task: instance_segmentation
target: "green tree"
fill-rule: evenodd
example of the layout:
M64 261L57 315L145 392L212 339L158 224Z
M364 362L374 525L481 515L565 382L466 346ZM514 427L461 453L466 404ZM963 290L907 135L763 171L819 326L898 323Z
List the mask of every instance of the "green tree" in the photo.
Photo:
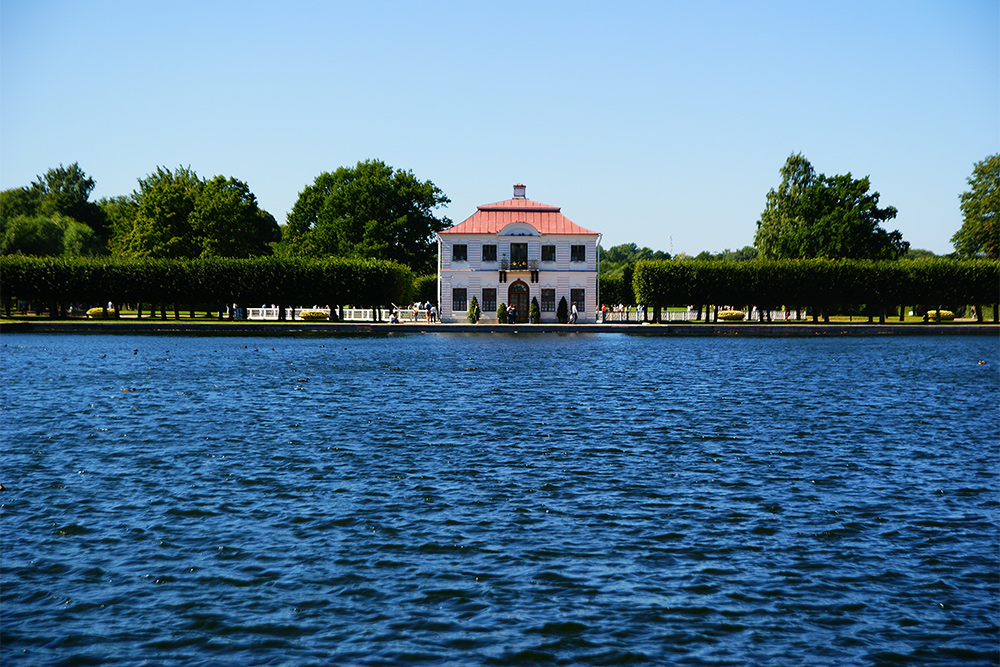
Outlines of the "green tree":
M781 171L782 181L778 189L768 192L766 207L757 224L755 244L762 259L812 258L816 257L862 259L898 259L910 248L898 231L888 232L879 225L896 217L895 207L878 208L879 193L870 191L869 178L855 179L850 174L829 176L816 174L811 164L801 153L790 155Z
M39 176L29 186L7 190L0 193L0 226L17 218L24 218L11 228L13 234L24 241L29 227L35 228L31 235L42 232L42 227L48 226L50 234L54 224L63 231L72 230L73 241L70 245L78 249L78 254L98 254L107 239L106 218L100 206L88 200L96 182L86 175L76 162L67 167L61 166L48 170L44 176ZM65 250L60 243L57 251L45 254L61 254ZM67 220L75 221L75 225L70 226ZM31 247L42 248L32 243L27 243ZM45 245L50 252L55 246Z
M1000 154L994 154L979 162L974 167L973 173L967 180L971 190L960 194L961 207L964 222L959 231L952 237L951 242L960 256L967 257L983 256L993 259L1000 259Z
M231 177L217 176L207 181L199 178L193 170L181 167L174 171L158 167L156 172L139 181L139 187L130 198L117 198L100 202L113 231L111 246L115 254L124 256L170 258L224 257L243 258L268 255L272 252L270 243L280 241L280 231L273 217L258 206L255 196L243 182Z
M472 296L469 306L467 316L469 323L478 323L480 316L480 309L477 298L476 296Z
M189 218L192 230L200 246L200 257L214 257L245 258L270 254L270 243L281 241L280 230L273 216L258 207L257 199L245 183L236 179L217 176L205 182L195 201L195 206Z
M0 220L0 254L15 254L41 256L94 256L107 253L102 242L90 227L74 219L56 212L48 214L22 215Z
M430 181L419 181L410 171L398 171L378 160L359 162L354 168L342 167L331 173L324 172L300 193L283 231L282 252L295 255L322 256L365 257L394 260L409 266L417 273L433 272L436 267L435 233L451 225L450 219L434 217L432 210L451 201Z

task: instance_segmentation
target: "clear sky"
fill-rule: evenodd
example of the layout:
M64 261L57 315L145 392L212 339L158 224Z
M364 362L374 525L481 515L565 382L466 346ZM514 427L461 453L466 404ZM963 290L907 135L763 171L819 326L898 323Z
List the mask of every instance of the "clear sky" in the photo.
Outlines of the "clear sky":
M92 198L128 194L156 167L191 166L201 177L232 176L244 181L282 225L299 192L322 172L376 158L436 184L453 202L439 213L461 223L479 205L511 198L513 183L524 182L529 198L561 207L570 220L602 234L604 247L630 242L677 254L752 245L758 217L788 155L802 151L819 173L869 175L882 204L900 209L888 229L899 229L912 246L946 254L962 221L958 198L975 163L1000 150L1000 4L997 0L729 1L402 1L108 0L0 0L0 190L25 185L51 167L75 162L98 183Z

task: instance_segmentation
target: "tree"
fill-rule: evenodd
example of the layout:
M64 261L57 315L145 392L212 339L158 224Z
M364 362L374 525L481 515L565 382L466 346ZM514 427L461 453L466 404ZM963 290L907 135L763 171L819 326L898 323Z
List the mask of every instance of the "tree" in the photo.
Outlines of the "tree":
M432 210L451 201L430 181L419 181L410 171L398 171L378 160L361 161L353 168L342 167L331 173L324 172L302 191L287 219L282 242L282 251L290 255L364 257L394 260L409 266L417 273L433 272L436 267L435 233L451 225L450 219L434 217Z
M270 243L280 241L280 231L272 215L259 208L255 196L244 182L230 177L217 176L207 181L200 179L192 169L180 167L175 172L158 166L156 172L139 181L139 188L128 199L118 198L101 202L114 234L110 245L115 254L127 256L169 258L227 257L244 258L272 254Z
M51 214L21 215L0 220L0 254L17 254L35 256L93 256L105 254L106 250L101 241L90 227L67 216L56 212Z
M984 256L993 259L1000 259L1000 154L994 154L977 163L974 167L973 173L967 180L970 190L960 195L961 207L964 222L959 231L952 237L951 242L960 256L969 257Z
M243 258L270 254L269 243L281 241L280 230L273 216L258 207L256 198L245 183L236 179L218 176L204 183L189 219L193 233L198 238L202 257L220 257Z
M86 175L76 162L68 166L49 169L44 176L39 176L29 186L7 190L0 193L0 223L9 223L16 218L23 218L16 226L19 235L28 230L26 225L40 232L43 219L54 225L64 232L69 228L67 220L74 220L73 233L77 240L87 238L83 246L76 242L70 245L83 249L83 255L99 252L108 239L106 219L100 205L89 201L89 196L96 184L94 180ZM57 252L47 252L44 254L61 254L63 250L61 242ZM97 245L92 241L97 238ZM47 246L50 251L54 247ZM83 225L86 230L78 226Z
M786 259L819 257L861 259L898 259L910 248L898 231L888 232L878 225L896 217L895 207L878 208L879 193L870 191L869 177L856 180L850 174L829 176L817 175L808 160L799 153L790 156L781 170L782 181L777 191L768 192L766 208L757 224L755 244L762 259Z

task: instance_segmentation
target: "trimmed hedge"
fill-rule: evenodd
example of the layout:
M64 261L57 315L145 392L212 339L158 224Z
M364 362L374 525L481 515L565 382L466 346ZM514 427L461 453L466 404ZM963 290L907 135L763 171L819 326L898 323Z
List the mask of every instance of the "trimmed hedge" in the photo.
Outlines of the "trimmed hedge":
M180 303L225 304L277 303L286 305L311 302L318 302L374 306L406 301L412 291L413 281L410 269L398 263L380 260L331 258L321 260L272 258L172 260L69 257L31 257L9 255L0 257L0 285L6 305L12 298L55 303L78 302L93 303L116 302L169 304Z
M752 304L765 308L805 306L816 312L841 304L865 304L886 307L902 304L997 304L1000 281L1000 262L989 260L952 260L940 259L885 261L811 259L807 260L750 261L737 263L716 261L639 261L632 280L636 301L657 308L677 305L722 304L743 305Z

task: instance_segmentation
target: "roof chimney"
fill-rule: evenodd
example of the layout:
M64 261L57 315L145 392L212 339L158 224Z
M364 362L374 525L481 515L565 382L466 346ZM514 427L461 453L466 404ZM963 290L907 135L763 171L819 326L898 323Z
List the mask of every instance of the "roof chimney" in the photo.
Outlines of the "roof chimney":
M518 183L513 186L514 194L515 199L526 199L526 185Z

